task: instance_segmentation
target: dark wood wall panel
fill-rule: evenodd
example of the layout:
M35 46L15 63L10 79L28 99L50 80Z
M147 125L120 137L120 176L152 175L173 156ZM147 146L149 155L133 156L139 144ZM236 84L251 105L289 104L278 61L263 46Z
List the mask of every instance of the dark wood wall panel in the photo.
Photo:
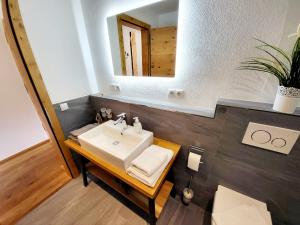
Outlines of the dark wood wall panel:
M69 109L65 111L61 111L60 106L61 103L54 104L53 106L56 112L56 114L60 122L65 138L69 137L70 132L85 125L96 122L95 121L96 114L96 110L92 105L90 100L90 96L85 96L83 97L67 101L69 108ZM71 150L71 153L75 163L78 169L80 169L80 159L77 153Z
M217 105L215 118L210 118L187 114L156 109L145 106L132 104L96 97L91 97L92 105L99 108L99 106L111 108L115 114L126 112L131 123L132 117L138 116L143 124L143 128L154 132L154 135L183 145L183 149L174 165L175 183L178 194L186 186L190 175L194 175L192 187L195 191L195 197L194 202L206 209L211 209L214 194L218 184L221 184L262 201L267 202L269 209L272 213L274 224L300 224L300 141L298 140L294 148L288 156L260 149L242 144L241 141L249 121L293 129L300 129L300 116L288 115L241 108ZM204 163L197 174L186 169L187 147L192 144L203 147L206 151L203 157Z
M194 175L192 186L195 192L194 202L207 210L211 209L214 195L218 184L223 185L267 203L275 225L283 224L300 225L300 141L299 139L289 155L285 155L245 145L241 141L249 121L293 129L300 130L300 117L296 116L242 108L235 106L217 105L215 118L210 118L182 113L156 109L141 105L130 104L98 97L91 96L88 102L84 104L86 109L91 106L89 118L84 119L86 122L93 119L92 113L102 107L107 107L113 110L114 115L126 111L130 125L132 122L132 118L138 116L142 122L143 128L154 132L155 136L181 144L183 148L174 164L175 186L178 193L187 185L190 175ZM201 165L198 173L192 172L186 168L187 152L188 145L197 145L206 149L203 158L204 164ZM58 116L62 121L63 127L70 124L64 122L65 118L70 116L74 122L82 119L80 113L74 116L74 110L64 112L64 117ZM81 110L78 104L76 110ZM66 126L64 130L70 130ZM74 102L83 101L79 99Z
M67 101L69 108L69 109L65 111L61 111L60 108L60 103L54 104L53 106L56 112L58 118L61 124L65 137L67 137L71 131L83 126L87 124L95 122L96 112L92 106L90 100L90 96L86 96L84 97L78 98L73 100Z

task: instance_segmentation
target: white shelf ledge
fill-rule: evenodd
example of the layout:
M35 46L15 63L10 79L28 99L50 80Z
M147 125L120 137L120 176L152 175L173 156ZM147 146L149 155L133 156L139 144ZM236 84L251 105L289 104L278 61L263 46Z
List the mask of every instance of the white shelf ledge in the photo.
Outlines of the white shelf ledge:
M171 111L178 112L186 113L196 115L213 118L215 113L215 109L208 109L194 106L186 105L181 105L179 104L162 101L151 100L142 98L129 97L123 96L118 96L104 95L99 93L99 94L92 95L92 96L105 98L122 102L136 104L143 105L154 108Z

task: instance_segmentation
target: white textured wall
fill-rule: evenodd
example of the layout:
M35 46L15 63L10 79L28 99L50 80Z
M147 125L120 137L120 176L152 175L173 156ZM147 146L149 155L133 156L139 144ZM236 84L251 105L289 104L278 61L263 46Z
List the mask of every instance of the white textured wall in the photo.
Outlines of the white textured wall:
M0 101L1 105L0 116L0 161L40 142L49 138L43 128L41 122L30 98L27 93L9 48L4 35L2 24L0 24Z
M230 0L180 0L178 27L178 36L176 72L175 78L155 78L114 76L107 25L107 17L149 4L159 0L91 0L87 1L81 0L53 0L43 1L42 5L36 0L21 0L20 5L26 28L35 55L51 98L54 103L60 102L94 93L98 91L109 96L135 99L155 105L164 105L168 108L176 107L214 110L216 102L219 97L262 102L273 102L276 90L277 82L274 78L251 72L235 70L239 62L250 56L256 56L254 36L279 46L291 46L292 40L285 39L296 22L300 20L300 15L297 10L300 0ZM170 98L167 93L169 88L181 88L185 90L185 95L180 98ZM109 84L118 82L121 86L121 92L115 92ZM74 18L72 10L76 13ZM82 14L78 13L82 9Z
M296 40L296 36L292 37L293 38L288 38L288 34L296 33L296 29L297 27L300 23L300 1L298 0L289 0L288 14L285 23L284 28L284 32L283 30L284 35L281 37L281 41L279 46L283 49L290 49L290 53L292 51L293 47L294 44Z
M92 92L93 87L89 84L89 76L93 71L91 66L87 68L88 64L83 60L84 53L81 48L80 40L84 40L84 36L79 36L77 32L73 11L72 0L50 0L42 2L38 0L20 0L19 3L27 34L35 57L44 81L53 104L64 101L88 95Z
M149 3L145 0L129 0L125 2L121 0L82 1L86 25L96 70L97 77L101 92L107 95L115 95L142 99L148 101L192 107L196 106L201 108L214 109L217 99L221 97L262 102L272 102L274 98L277 84L276 80L271 79L267 76L244 71L237 71L236 68L241 60L256 54L254 50L255 42L252 38L256 37L274 44L279 44L283 36L285 22L290 19L287 13L289 9L288 1L282 0L230 0L181 0L179 10L176 74L175 78L147 78L114 76L109 46L106 17ZM169 98L167 94L168 88L183 88L186 92L184 97L179 99ZM115 93L109 86L114 82L121 84L121 93ZM300 18L300 14L290 16L296 16Z

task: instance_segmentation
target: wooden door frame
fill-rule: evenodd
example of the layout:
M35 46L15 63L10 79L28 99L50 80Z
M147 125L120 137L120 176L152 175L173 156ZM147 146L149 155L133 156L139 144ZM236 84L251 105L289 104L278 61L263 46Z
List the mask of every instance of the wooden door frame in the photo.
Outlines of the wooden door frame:
M26 89L41 120L43 126L47 132L51 141L54 143L59 151L58 153L65 169L70 176L75 177L79 176L79 172L72 157L71 153L67 146L64 143L65 138L54 108L47 91L37 64L35 59L26 33L19 6L18 0L1 0L2 2L3 19L4 33L23 81Z
M117 25L119 40L120 53L121 61L122 73L125 77L126 75L126 62L124 54L125 49L124 48L124 42L123 37L122 24L123 22L137 26L144 29L148 31L148 44L150 44L150 34L151 26L148 24L133 17L129 16L125 14L121 14L117 15ZM150 60L151 54L151 49L149 45L148 52L148 76L151 76L151 58ZM144 69L143 67L143 71L144 73Z

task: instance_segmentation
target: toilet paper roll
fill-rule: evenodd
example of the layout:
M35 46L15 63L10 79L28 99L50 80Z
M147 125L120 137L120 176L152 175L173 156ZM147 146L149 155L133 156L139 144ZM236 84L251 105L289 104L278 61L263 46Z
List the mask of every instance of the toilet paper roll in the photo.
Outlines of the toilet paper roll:
M198 171L200 162L201 162L201 155L191 152L190 151L188 158L188 166L187 164L188 168L189 168L195 171Z

